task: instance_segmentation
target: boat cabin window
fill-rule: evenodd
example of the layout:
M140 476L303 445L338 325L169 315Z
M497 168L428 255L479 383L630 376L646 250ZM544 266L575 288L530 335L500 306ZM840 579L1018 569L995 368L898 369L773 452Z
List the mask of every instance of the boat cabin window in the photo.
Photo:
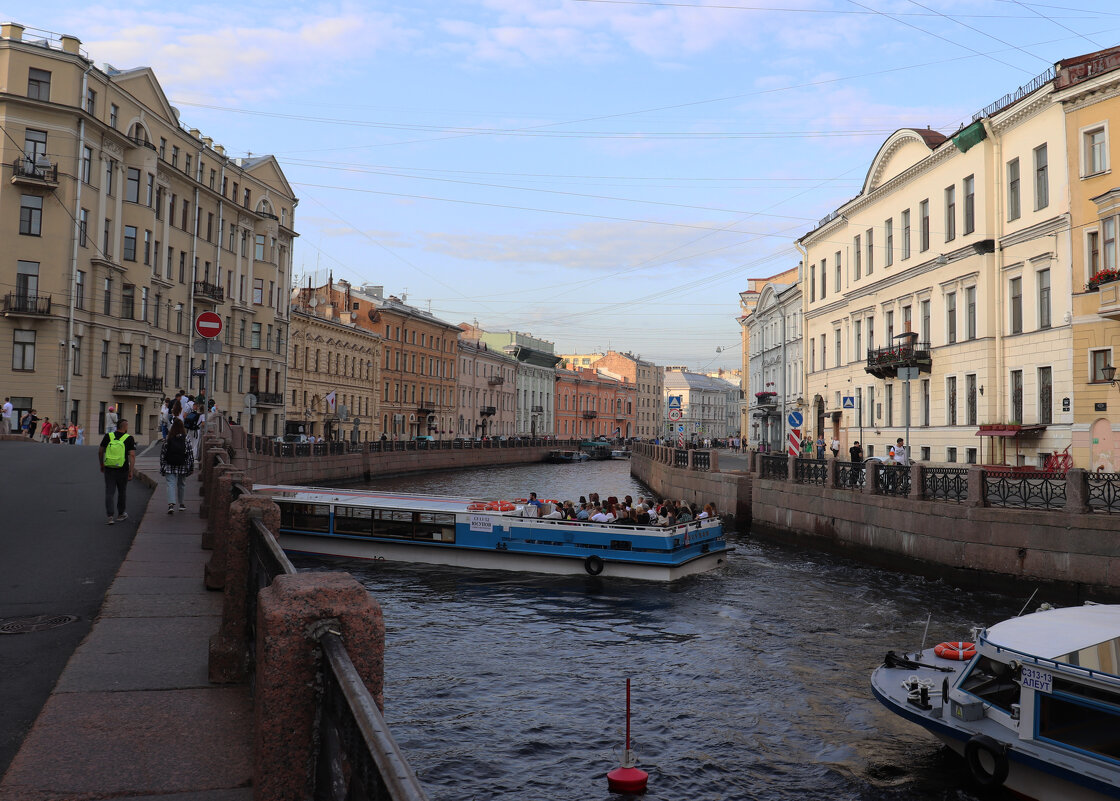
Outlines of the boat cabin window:
M1094 670L1098 670L1120 676L1120 638L1114 638L1055 658L1056 661L1080 666Z
M960 685L961 689L1010 714L1012 704L1019 704L1021 687L1016 681L1012 669L1005 663L982 656L976 662Z
M297 531L330 532L330 506L325 504L299 503L279 503L281 515L281 527Z
M341 534L369 536L372 532L372 509L363 507L347 507L337 506L335 510L335 533Z
M1038 737L1045 740L1120 762L1120 694L1054 679L1054 694L1038 693Z

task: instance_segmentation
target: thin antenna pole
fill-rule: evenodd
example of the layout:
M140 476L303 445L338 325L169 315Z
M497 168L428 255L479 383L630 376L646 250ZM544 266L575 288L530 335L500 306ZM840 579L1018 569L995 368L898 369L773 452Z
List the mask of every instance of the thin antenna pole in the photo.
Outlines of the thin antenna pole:
M930 623L932 616L932 612L927 613L927 619L920 649L919 648L919 653L925 650L926 642L928 635L928 631Z
M627 703L626 712L626 750L630 751L630 729L631 707L631 682L630 678L627 678L626 689L626 699Z
M1017 616L1022 616L1031 602L1037 594L1039 588L1036 588Z

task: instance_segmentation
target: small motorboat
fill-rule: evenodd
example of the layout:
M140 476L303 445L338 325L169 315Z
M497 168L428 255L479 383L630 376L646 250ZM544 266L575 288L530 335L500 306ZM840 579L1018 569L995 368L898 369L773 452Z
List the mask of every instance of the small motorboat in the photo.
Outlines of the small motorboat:
M630 459L632 454L630 450L626 449L613 449L611 452L611 459L620 460Z
M588 461L590 457L587 453L574 450L554 450L549 452L546 457L546 461L552 463L575 463Z
M1034 801L1095 801L1120 798L1120 605L1089 604L1079 607L1041 610L974 631L974 642L947 642L911 655L889 651L883 665L873 672L871 680L873 694L890 710L929 731L965 758L971 776L984 788L1004 787Z

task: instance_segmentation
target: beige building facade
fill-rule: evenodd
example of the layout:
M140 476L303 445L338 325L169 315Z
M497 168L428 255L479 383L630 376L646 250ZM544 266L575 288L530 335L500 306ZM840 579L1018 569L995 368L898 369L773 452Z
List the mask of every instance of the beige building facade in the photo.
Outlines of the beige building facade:
M326 302L311 304L298 299L291 307L291 329L287 381L287 419L286 432L310 435L330 441L366 441L379 438L381 431L379 397L382 340L380 336L357 325L351 318L352 313L339 304Z
M90 439L104 430L105 410L116 405L142 443L154 434L161 399L180 388L196 394L202 389L255 433L272 435L283 431L288 295L296 200L275 158L233 159L199 131L183 127L150 68L97 70L77 39L5 23L0 31L0 125L8 134L0 144L4 176L0 186L0 275L4 276L0 322L0 379L17 409L36 408L40 417L72 419L84 426ZM195 350L194 320L201 311L214 311L223 319L222 352L208 363ZM243 401L253 386L260 393L251 413Z
M862 191L800 240L806 266L804 283L806 387L810 428L847 445L861 439L865 455L883 455L896 438L908 436L912 457L939 463L977 463L1043 466L1047 455L1070 444L1074 416L1062 400L1073 395L1070 202L1066 158L1066 121L1051 81L1045 76L984 110L951 139L927 129L901 129L887 139L870 165ZM979 436L982 424L999 428L1000 437ZM915 371L909 383L899 377L899 369Z
M458 341L459 363L457 391L458 397L458 413L455 423L455 435L461 437L478 437L515 436L517 432L516 384L518 361L501 351L490 348L487 343L470 334L477 329L462 323L463 332Z
M1107 380L1107 367L1116 367L1120 352L1120 265L1117 261L1116 235L1120 219L1120 187L1111 165L1120 165L1120 127L1120 97L1120 47L1060 62L1055 77L1055 99L1065 110L1067 153L1071 200L1073 319L1073 425L1071 455L1075 465L1094 471L1115 472L1120 470L1120 386Z

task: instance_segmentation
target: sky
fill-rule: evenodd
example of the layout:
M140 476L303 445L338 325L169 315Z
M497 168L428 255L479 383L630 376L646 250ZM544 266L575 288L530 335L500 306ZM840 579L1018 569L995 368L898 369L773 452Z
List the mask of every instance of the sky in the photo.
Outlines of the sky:
M77 35L96 65L151 66L186 128L198 128L234 156L275 154L298 197L294 274L378 285L453 324L476 321L487 330L519 330L554 342L558 353L618 350L695 370L736 369L741 365L738 295L752 278L774 275L799 263L794 241L859 190L869 165L885 138L901 127L930 127L950 135L979 110L1065 58L1120 44L1120 6L1113 0L703 0L416 0L410 3L185 3L169 11L129 0L106 5L43 0L10 19L29 27Z

